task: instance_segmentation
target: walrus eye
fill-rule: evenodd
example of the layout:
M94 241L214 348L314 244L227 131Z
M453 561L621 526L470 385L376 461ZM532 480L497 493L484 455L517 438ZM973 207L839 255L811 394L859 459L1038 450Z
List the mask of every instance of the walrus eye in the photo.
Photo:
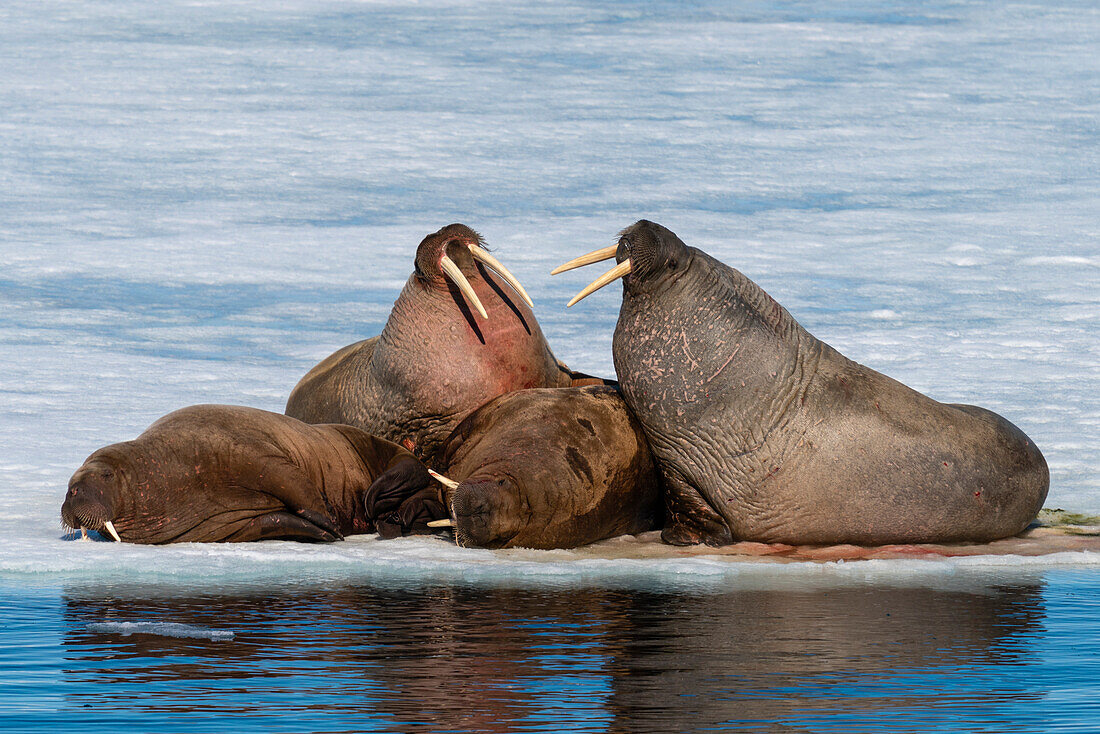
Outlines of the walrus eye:
M677 261L674 259L669 259L667 267L671 270L675 270L677 266Z

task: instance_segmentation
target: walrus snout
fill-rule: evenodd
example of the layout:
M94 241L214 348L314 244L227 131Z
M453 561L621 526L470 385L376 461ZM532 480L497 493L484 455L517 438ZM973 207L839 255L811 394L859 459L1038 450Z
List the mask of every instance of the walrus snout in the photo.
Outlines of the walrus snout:
M483 479L463 482L451 494L451 507L457 544L464 547L500 548L506 546L522 529L524 516L516 487L507 479Z
M485 248L481 235L465 225L456 222L425 238L418 247L416 258L416 271L433 280L450 281L480 315L482 319L488 319L488 313L463 270L464 267L473 270L480 262L495 272L533 309L533 303L518 279Z
M61 512L61 518L64 525L74 529L86 528L101 531L115 519L114 494L111 484L115 477L111 469L89 469L83 466L71 479Z
M691 257L687 247L674 233L664 227L648 220L641 220L620 232L619 243L579 256L550 271L552 275L601 261L615 259L617 264L582 290L567 303L568 308L596 291L619 279L629 286L638 279L644 280L677 271L682 261Z

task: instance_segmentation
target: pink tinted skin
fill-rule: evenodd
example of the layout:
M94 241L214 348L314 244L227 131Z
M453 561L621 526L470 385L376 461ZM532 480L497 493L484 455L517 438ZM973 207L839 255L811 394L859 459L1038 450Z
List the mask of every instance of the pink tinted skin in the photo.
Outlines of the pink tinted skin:
M481 243L475 231L456 223L425 239L418 248L415 270L398 299L373 353L370 370L377 397L374 412L411 428L418 454L430 456L454 426L473 410L500 394L535 387L563 387L571 384L571 376L555 359L530 308L505 281L471 256L467 245ZM439 264L445 254L461 269L489 316L484 319L445 274Z

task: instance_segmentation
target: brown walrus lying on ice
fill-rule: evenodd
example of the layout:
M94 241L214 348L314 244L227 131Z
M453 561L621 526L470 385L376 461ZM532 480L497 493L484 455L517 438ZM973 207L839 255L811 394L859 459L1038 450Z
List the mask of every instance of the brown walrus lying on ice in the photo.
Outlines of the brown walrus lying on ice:
M160 419L134 440L113 444L95 451L72 476L61 513L63 523L73 529L93 529L118 541L152 544L179 542L229 542L273 539L332 542L350 534L371 532L374 526L363 502L367 490L399 490L415 496L430 487L438 495L438 487L425 468L408 450L348 425L310 425L283 415L241 406L201 405L180 409Z
M409 500L409 491L397 486L377 484L368 492L366 502L370 512L423 519L425 500L441 501L448 511L439 524L453 527L458 545L484 547L571 548L615 536L642 532L659 526L663 511L659 484L645 436L616 389L605 385L572 388L523 390L498 397L467 417L441 446L438 462L450 480L449 488L433 499L427 492Z

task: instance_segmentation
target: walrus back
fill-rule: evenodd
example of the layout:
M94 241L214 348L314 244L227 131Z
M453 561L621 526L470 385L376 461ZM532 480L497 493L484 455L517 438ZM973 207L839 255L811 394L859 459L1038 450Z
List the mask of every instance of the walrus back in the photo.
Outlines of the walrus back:
M324 359L303 376L291 392L284 413L307 423L355 424L356 419L349 407L349 399L352 405L360 405L366 401L365 397L358 394L359 390L366 390L366 385L361 385L359 375L366 374L365 367L369 364L379 337L375 336L344 347Z

